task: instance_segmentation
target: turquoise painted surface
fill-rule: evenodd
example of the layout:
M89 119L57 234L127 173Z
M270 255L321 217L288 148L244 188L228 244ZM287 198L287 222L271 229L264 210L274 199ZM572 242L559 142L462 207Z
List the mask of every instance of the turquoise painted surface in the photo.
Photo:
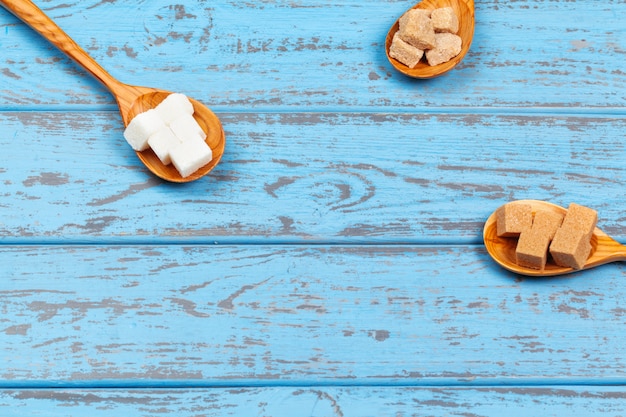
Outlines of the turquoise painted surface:
M231 243L235 242L372 243L480 243L483 222L500 204L513 199L538 198L566 205L573 201L598 209L602 228L617 238L625 239L622 193L624 183L626 151L622 138L626 120L613 116L565 116L454 114L339 114L315 113L261 114L220 113L228 139L226 155L211 175L202 181L182 186L162 183L147 172L124 141L118 114L105 112L39 113L0 113L1 128L6 132L0 139L7 160L0 172L3 197L0 222L0 239L5 243L69 242L150 242L155 238L165 242Z
M562 278L526 280L503 271L488 258L480 241L484 219L498 206L513 199L538 198L566 205L572 201L598 209L602 229L626 243L624 207L625 116L624 53L626 49L625 4L617 1L476 1L476 35L470 52L460 67L438 80L414 81L393 71L381 50L388 27L412 3L403 1L232 1L70 2L43 0L36 2L108 70L122 81L177 90L205 102L218 113L228 137L225 157L209 177L187 185L166 184L148 174L123 140L121 120L109 92L11 15L0 8L0 361L0 415L248 416L573 415L623 416L625 379L623 263Z
M604 415L620 416L624 413L624 391L614 387L565 387L552 388L492 387L477 389L452 388L444 389L439 388L425 389L408 387L392 388L379 387L351 388L332 387L310 388L244 388L201 390L63 390L40 391L36 390L0 392L0 400L14 408L7 410L6 417L21 416L18 411L44 415L73 415L108 416L115 413L133 416L137 415L220 416L258 415L263 416L287 415L297 417L345 416L352 417L389 415L405 416L427 415L440 417L459 414L480 415L497 415L503 411L503 404L507 405L506 411L508 415L538 415L556 417L564 415L593 416L601 409Z
M454 75L425 83L416 82L393 72L382 51L386 32L399 15L413 3L405 1L375 1L369 0L311 1L215 2L193 1L182 4L160 1L138 3L89 1L69 4L60 0L38 2L71 35L116 76L129 83L152 85L184 92L226 111L233 108L338 110L372 108L391 111L445 107L548 108L591 108L612 109L624 107L624 69L621 63L626 45L626 30L622 24L623 4L617 1L476 1L476 34L469 55ZM0 103L7 107L49 104L62 107L114 105L109 96L84 74L3 10L0 42L12 58L3 63L3 85L0 89Z
M619 265L608 265L597 270L560 279L518 279L491 263L481 247L421 246L294 246L288 245L178 246L34 246L3 248L0 252L2 264L14 264L4 275L0 301L8 313L3 316L2 362L9 365L0 374L4 383L71 385L127 384L272 385L361 385L379 384L406 385L542 384L575 382L623 384L624 269Z

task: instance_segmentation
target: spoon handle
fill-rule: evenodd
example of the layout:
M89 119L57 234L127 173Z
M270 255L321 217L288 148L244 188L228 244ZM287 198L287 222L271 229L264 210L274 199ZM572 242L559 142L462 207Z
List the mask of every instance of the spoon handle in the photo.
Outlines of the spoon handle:
M81 66L103 84L112 91L119 88L124 85L115 79L92 58L65 33L61 28L30 0L0 0L0 5L15 15L34 30Z
M603 233L596 233L597 244L595 252L590 257L585 265L585 268L597 266L611 262L626 261L626 247L612 238L602 232Z

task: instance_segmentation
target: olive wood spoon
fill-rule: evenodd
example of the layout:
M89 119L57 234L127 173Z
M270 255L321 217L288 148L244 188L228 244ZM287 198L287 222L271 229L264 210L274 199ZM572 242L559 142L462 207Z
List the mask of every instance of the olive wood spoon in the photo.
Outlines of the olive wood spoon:
M473 39L475 22L474 4L474 0L424 0L412 7L412 9L419 9L432 10L444 7L452 7L454 10L459 20L459 30L457 34L462 38L462 48L460 53L455 57L449 61L435 66L431 66L423 59L413 68L409 67L393 58L389 56L389 51L393 38L399 27L399 19L393 24L387 35L385 44L386 54L388 59L394 68L400 72L410 77L424 79L434 78L446 73L455 67L464 57L470 48Z
M0 5L8 10L81 66L105 86L113 95L117 102L124 125L127 126L134 116L157 106L170 92L154 88L136 86L125 84L115 79L80 47L42 11L29 0L0 0ZM194 99L190 99L194 109L194 116L207 135L206 143L211 147L213 154L213 160L188 177L183 178L173 165L164 165L152 150L137 152L139 158L152 173L165 180L180 183L196 180L209 172L217 165L223 154L225 146L225 136L220 120L210 109Z
M518 238L497 237L496 216L496 211L490 215L485 224L483 234L484 243L488 253L499 265L508 270L518 274L532 276L550 276L566 274L579 271L572 268L559 266L553 263L549 258L544 270L538 270L517 265L515 253ZM589 269L607 263L626 260L626 247L618 242L596 227L591 237L591 253L581 270ZM565 215L567 209L551 203L535 200L519 200L520 203L530 204L534 213L539 210L545 210Z

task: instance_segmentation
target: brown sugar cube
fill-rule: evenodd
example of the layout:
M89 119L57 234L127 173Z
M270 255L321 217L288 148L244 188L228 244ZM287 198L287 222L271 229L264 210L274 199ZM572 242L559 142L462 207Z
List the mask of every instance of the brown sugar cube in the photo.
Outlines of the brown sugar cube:
M560 214L552 212L539 210L535 214L532 227L521 233L518 242L516 250L516 263L520 266L541 270L544 268L547 261L548 249L551 241L562 222L563 218Z
M433 10L431 14L431 19L435 32L446 32L456 34L459 29L459 20L452 7L445 7Z
M557 232L550 246L550 253L555 263L560 266L576 269L582 269L591 251L590 236L575 229L568 229L561 227Z
M523 267L529 267L535 269L541 270L544 268L547 261L547 252L549 241L541 232L536 231L534 232L529 230L520 235L516 250L516 264Z
M435 32L430 17L430 13L431 12L419 9L410 9L399 19L399 28L398 32L402 40L421 50L431 49L435 47Z
M562 227L581 230L586 233L591 234L596 226L597 222L597 212L591 208L573 203L571 203L568 208Z
M414 18L419 14L426 18L430 19L431 14L431 10L421 9L410 9L400 17L399 21L399 25L402 27L407 25L406 24L408 19Z
M419 62L424 55L424 51L413 46L409 44L401 39L398 33L396 33L393 38L391 46L390 45L389 55L400 62L413 69Z
M591 251L591 237L597 223L597 212L590 208L572 203L569 207L563 223L557 232L550 246L550 253L557 265L565 267L570 267L574 269L581 269L588 258Z
M497 235L501 237L518 237L524 230L532 228L532 208L530 204L514 202L510 202L500 207L496 210L496 217Z
M438 65L449 61L460 53L462 48L462 39L457 35L449 33L437 33L435 36L435 49L430 49L425 51L426 58L430 66Z

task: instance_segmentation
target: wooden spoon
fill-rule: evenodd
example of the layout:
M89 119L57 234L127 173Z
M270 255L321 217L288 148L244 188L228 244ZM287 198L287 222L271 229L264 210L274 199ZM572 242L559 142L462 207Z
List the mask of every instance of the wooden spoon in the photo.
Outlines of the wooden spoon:
M457 34L462 38L462 48L460 53L450 61L435 66L431 66L422 59L415 68L411 68L389 56L389 51L393 38L399 27L399 19L393 24L387 35L385 44L386 54L389 61L397 70L406 75L414 78L427 79L437 77L444 74L454 68L463 58L470 48L471 43L473 39L475 22L474 13L474 0L424 0L411 7L414 9L419 9L432 10L444 7L452 7L454 10L459 20L459 30Z
M170 92L154 88L134 86L122 83L111 76L44 13L34 4L29 0L0 0L0 5L7 9L80 65L111 91L117 101L124 125L127 126L134 116L157 106ZM206 143L211 147L213 154L212 161L188 177L183 178L173 165L163 165L152 149L136 153L139 158L152 173L165 180L180 183L196 180L209 172L217 165L223 154L225 146L225 135L220 121L213 112L196 100L190 99L193 105L195 118L207 134Z
M519 274L531 276L551 276L571 273L578 271L572 268L558 266L549 259L543 271L519 266L515 263L516 259L515 252L518 238L497 237L496 214L495 212L490 215L485 224L483 232L483 237L486 249L490 255L499 265L508 270ZM582 269L588 269L611 262L626 260L626 247L613 239L596 226L591 239L592 251ZM535 200L519 200L520 203L531 204L533 214L538 210L545 210L563 214L567 212L565 208L551 203Z

